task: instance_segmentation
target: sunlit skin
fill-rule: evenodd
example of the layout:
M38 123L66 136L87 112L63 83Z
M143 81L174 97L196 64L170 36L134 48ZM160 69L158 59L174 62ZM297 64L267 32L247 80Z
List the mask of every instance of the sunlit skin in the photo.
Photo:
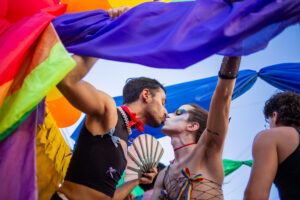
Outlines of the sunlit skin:
M143 115L146 116L145 120L144 120L146 124L148 124L153 127L157 127L161 126L162 122L163 124L167 115L167 111L165 107L166 101L166 95L164 91L160 88L159 88L153 97L150 93L151 99L146 99L145 102L146 100L148 104L147 108L144 109L144 111Z
M278 122L278 112L273 112L272 116L267 119L267 123L269 123L269 129L264 130L257 134L254 140L252 152L253 156L253 164L250 177L245 193L244 200L268 200L271 187L275 177L278 167L278 165L285 161L287 157L293 153L299 144L299 135L294 127L284 126Z
M162 132L166 135L167 135L171 137L171 145L172 143L174 149L186 144L188 140L190 144L191 143L192 143L194 139L192 134L187 134L187 132L185 132L187 124L188 114L188 110L193 108L190 108L192 107L188 105L184 105L179 108L173 113L168 114L168 115L164 124L162 128ZM177 133L178 134L182 137L178 137ZM184 140L181 138L184 137Z
M164 124L161 130L162 130L163 133L169 136L175 135L175 133L183 133L185 130L186 123L188 118L188 112L186 112L190 109L192 109L191 106L187 105L184 105L180 107L173 113L168 114L168 115Z
M185 176L181 173L183 168L187 168L191 174L191 178L202 175L203 179L199 179L193 182L193 189L191 195L191 199L222 199L223 197L221 186L224 178L224 171L222 159L222 153L227 132L229 119L229 110L234 86L236 81L234 77L238 70L240 62L240 57L224 57L220 69L220 73L226 74L227 78L219 78L217 85L211 100L210 108L208 113L201 108L194 105L182 105L173 113L169 113L162 128L162 132L171 138L171 143L174 149L175 159L169 167L160 172L156 180L153 194L151 198L153 200L161 199L161 190L168 190L169 198L173 199L177 198L182 186L186 180ZM185 193L181 198L185 198Z
M219 189L213 190L206 185L195 182L193 187L199 191L205 191L210 190L211 194L218 195L220 192L224 177L224 172L222 160L222 151L227 130L229 118L229 107L234 84L236 80L227 80L219 79L218 85L212 99L210 110L208 116L207 127L202 134L198 142L195 144L195 136L197 131L200 127L200 123L188 121L190 113L189 112L193 107L189 105L182 105L173 113L169 113L162 128L162 132L171 138L171 143L174 149L187 144L192 144L174 152L175 154L175 159L169 170L169 176L171 180L182 177L181 169L188 168L193 175L202 174L207 179L214 182L218 185ZM151 199L155 200L159 199L161 190L165 189L163 182L166 170L165 168L159 175L156 181L154 191ZM194 194L193 198L211 198L212 196L208 194L203 195L199 197L199 193L194 190ZM207 131L208 128L214 132L218 132L218 136ZM178 192L181 186L179 183L176 187ZM175 198L175 192L171 198ZM211 199L219 199L219 197Z

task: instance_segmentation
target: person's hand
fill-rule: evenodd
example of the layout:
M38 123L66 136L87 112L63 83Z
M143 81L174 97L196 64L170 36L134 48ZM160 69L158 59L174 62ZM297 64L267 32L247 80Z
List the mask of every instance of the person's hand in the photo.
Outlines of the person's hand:
M135 198L135 196L131 193L123 200L134 200Z
M150 173L147 173L143 174L143 175L139 180L140 184L150 184L154 181L153 180L158 173L157 168L152 168L154 169L150 169L149 172Z
M122 6L119 8L115 7L111 9L108 10L108 13L110 17L115 18L119 17L119 16L129 10L131 7L128 6L124 7L126 6Z

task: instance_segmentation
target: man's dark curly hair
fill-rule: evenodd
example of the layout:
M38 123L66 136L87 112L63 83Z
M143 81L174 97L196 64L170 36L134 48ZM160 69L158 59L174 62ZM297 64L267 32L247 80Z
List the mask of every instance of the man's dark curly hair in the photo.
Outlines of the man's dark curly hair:
M300 94L290 91L286 91L288 92L281 92L274 95L268 100L266 101L264 109L264 114L266 119L270 117L272 117L274 111L278 113L278 122L283 125L287 126L300 127Z

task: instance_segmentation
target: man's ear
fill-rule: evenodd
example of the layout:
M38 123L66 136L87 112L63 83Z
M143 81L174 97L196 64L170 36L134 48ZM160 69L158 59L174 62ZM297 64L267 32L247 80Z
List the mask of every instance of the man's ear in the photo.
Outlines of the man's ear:
M188 122L187 129L187 130L192 132L196 131L200 128L200 124L197 122Z
M147 103L151 100L152 96L150 90L146 88L142 90L144 91L141 92L141 97L142 95L143 102Z
M275 125L278 125L278 114L275 110L272 115L272 117L274 120Z

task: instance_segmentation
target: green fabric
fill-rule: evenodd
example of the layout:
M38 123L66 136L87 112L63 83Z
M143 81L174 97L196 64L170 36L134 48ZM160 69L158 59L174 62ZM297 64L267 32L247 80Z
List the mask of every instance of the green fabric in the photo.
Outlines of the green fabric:
M248 161L243 161L243 164L248 165L246 166L252 167L253 165L253 160L246 160Z
M18 121L10 127L0 135L0 142L4 139L19 126L31 113L32 111L36 109L37 106L36 106L22 116L19 121Z
M236 161L227 159L223 159L224 170L225 176L226 176L237 170L239 168L244 164L250 167L252 167L252 160L242 161Z
M242 161L236 161L227 159L223 159L223 161L225 176L226 176L230 174L235 171L243 165L243 164L248 166L251 167L252 167L253 162L252 160ZM138 186L131 192L135 197L140 196L144 193L143 189ZM124 183L124 178L125 172L124 172L117 186L118 187Z
M135 197L140 196L144 193L144 191L140 186L136 186L138 187L135 187L133 191L132 192L132 193Z
M46 95L48 91L61 81L66 74L75 66L75 62L68 54L61 42L59 42L53 46L47 59L33 70L29 75L25 78L21 88L10 96L6 97L0 110L0 142L4 139L11 133L15 130L20 123L25 120L27 115L29 115L31 110L38 105L38 104Z

